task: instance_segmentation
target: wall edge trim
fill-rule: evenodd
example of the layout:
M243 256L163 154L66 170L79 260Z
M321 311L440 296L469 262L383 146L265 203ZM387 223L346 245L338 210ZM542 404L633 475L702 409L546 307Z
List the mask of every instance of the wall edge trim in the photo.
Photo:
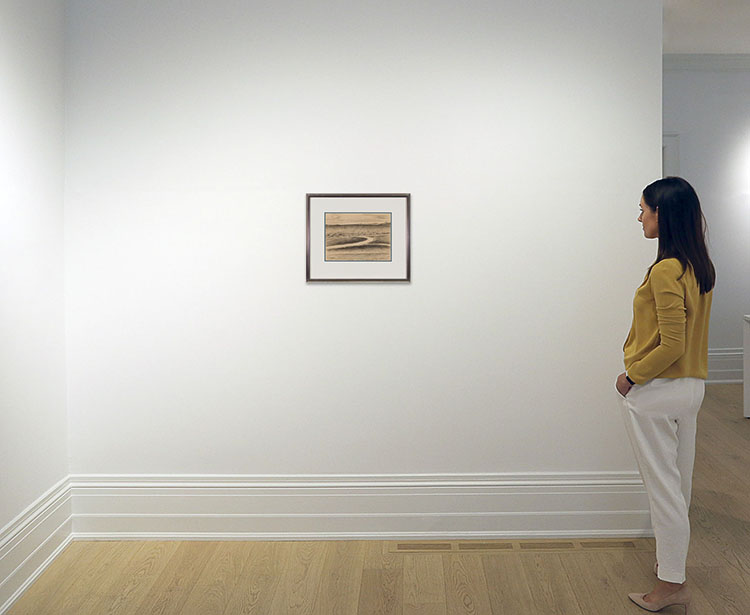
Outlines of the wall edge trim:
M67 478L52 487L4 528L3 542L0 546L0 615L8 611L12 606L55 559L72 540L73 510L72 497Z
M750 70L750 54L663 54L663 70L685 70L708 71L741 71Z
M76 474L70 476L70 488L77 490L104 488L178 489L191 488L232 488L241 489L264 488L326 488L427 487L495 487L594 486L607 486L643 485L639 473L633 472L583 472L468 474L335 474L303 475L278 474L272 475L232 475L204 474L199 475L133 474Z

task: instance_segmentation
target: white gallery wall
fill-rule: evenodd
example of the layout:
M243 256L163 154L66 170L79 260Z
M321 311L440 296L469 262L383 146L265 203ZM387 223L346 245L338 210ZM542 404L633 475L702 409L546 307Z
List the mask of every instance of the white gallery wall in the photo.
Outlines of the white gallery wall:
M66 412L63 233L64 137L64 105L63 64L64 13L62 0L0 0L0 610L1 614L68 541L72 531L72 506L69 493L68 424Z
M66 115L66 264L67 356L72 475L82 484L94 476L136 481L144 473L173 481L181 477L357 477L361 484L386 476L579 476L639 482L613 389L631 316L631 298L656 250L637 224L639 191L660 174L661 108L661 4L655 1L493 2L149 2L71 0L67 12ZM412 194L412 281L408 284L305 284L305 194L312 192L407 192Z
M63 3L58 0L3 0L0 4L0 546L12 520L68 474L67 443L67 423L65 407L63 253Z
M679 172L697 188L708 223L711 254L717 269L717 284L715 289L709 340L714 367L714 374L717 379L742 380L742 316L750 313L750 174L750 113L747 102L750 98L750 56L673 56L665 58L664 85L664 133L670 136L678 149Z

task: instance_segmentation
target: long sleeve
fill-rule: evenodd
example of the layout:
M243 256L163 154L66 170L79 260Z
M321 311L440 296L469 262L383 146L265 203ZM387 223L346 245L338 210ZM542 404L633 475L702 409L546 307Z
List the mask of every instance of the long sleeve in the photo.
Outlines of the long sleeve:
M685 354L686 344L686 306L685 287L680 278L683 274L681 264L673 258L659 263L652 268L650 283L656 310L656 316L658 331L658 344L644 356L630 365L627 371L628 375L634 382L641 384L661 374Z

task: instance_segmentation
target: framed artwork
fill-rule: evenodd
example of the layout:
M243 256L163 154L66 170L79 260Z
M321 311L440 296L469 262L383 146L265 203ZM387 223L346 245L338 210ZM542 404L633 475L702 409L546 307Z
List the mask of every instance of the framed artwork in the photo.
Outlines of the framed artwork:
M410 194L376 194L307 194L307 245L306 276L307 282L358 281L410 281Z

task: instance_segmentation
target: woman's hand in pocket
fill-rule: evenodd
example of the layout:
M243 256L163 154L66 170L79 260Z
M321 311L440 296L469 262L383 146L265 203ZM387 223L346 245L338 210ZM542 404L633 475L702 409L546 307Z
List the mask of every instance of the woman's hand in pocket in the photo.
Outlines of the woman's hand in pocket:
M616 384L616 389L624 398L627 394L632 386L626 377L626 373L624 372L617 377Z

